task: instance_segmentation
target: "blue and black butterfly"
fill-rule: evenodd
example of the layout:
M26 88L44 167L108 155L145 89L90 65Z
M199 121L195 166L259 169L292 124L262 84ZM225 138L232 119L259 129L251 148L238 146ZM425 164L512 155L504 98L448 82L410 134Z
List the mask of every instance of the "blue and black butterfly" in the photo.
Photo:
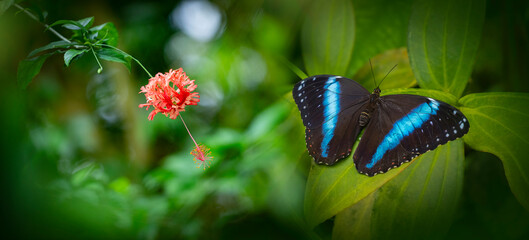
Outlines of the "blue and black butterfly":
M361 130L366 128L353 157L358 172L370 176L385 172L411 160L421 154L434 149L438 146L461 137L469 131L469 124L467 118L458 110L449 104L430 98L421 96L404 94L380 96L381 90L377 86L371 94L358 83L345 77L330 75L317 75L305 79L297 83L293 90L293 97L301 113L302 120L306 128L306 142L309 153L314 159L317 164L333 165L340 160L350 155L354 144Z

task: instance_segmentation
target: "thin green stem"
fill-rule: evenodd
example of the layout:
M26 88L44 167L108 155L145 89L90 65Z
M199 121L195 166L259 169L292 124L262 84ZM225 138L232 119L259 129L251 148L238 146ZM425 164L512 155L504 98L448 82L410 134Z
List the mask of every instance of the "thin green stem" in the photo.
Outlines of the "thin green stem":
M90 48L99 66L98 73L101 73L103 69L103 67L100 62L91 44L90 47Z
M142 65L140 61L135 58L131 55L116 47L110 45L104 44L94 44L95 46L99 46L111 48L129 56L142 67L142 69L151 77L149 78L153 78L153 77L149 71Z
M204 161L205 160L205 156L204 156L202 151L200 150L199 146L191 134L186 124L181 115L182 114L177 115L179 116L185 127L188 132L189 135L193 141L196 146L197 149L200 154L202 161Z
M64 41L71 43L71 41L66 38L49 26L49 25L42 22L32 13L26 9L15 3L14 6L19 9L25 13L30 17L40 23L44 25L43 26L58 37Z

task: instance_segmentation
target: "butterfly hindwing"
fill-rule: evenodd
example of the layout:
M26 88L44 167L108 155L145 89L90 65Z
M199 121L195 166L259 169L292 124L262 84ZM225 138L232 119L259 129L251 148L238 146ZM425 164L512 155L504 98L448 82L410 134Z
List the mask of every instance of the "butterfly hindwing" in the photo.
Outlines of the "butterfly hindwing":
M461 137L469 131L469 124L464 115L457 109L441 101L420 96L402 94L404 95L390 95L381 97L368 124L354 156L354 161L359 172L370 176L387 171L409 161L419 155L457 138Z
M328 75L317 75L303 80L295 85L293 91L293 97L300 111L303 122L306 128L306 141L309 152L318 164L332 165L342 158L347 157L350 153L353 145L361 129L358 123L359 116L369 99L369 92L359 84L350 79L338 76Z

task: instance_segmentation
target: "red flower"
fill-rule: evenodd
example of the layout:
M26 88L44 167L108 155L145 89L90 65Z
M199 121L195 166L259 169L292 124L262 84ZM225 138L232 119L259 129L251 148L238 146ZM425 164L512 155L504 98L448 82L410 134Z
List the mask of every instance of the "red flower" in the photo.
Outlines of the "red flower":
M157 113L161 113L175 120L181 111L185 111L185 106L190 105L196 105L200 100L199 92L192 92L198 87L194 83L195 80L189 80L182 68L175 70L171 70L165 74L159 73L150 79L148 84L142 87L140 93L144 92L148 103L139 105L140 108L144 107L148 110L150 106L153 106L154 108L147 118L151 121Z
M207 166L208 167L209 167L212 160L213 156L210 156L210 153L209 148L202 144L199 144L189 153L194 156L194 162L198 164L197 169L201 167L205 170Z

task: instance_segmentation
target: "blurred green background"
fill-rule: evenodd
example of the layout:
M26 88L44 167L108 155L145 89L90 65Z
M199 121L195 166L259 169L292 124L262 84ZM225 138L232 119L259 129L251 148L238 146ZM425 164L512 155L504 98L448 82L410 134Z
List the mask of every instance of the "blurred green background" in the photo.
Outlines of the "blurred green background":
M303 201L306 177L311 161L305 149L303 126L290 94L293 84L300 80L288 66L292 64L303 69L300 34L310 0L285 1L281 0L149 1L47 1L23 2L22 5L47 12L47 24L62 19L78 19L95 16L95 25L113 21L120 34L119 47L139 59L152 74L182 67L191 79L195 79L202 99L198 106L191 106L182 114L195 138L210 147L215 158L210 169L196 169L189 153L194 146L181 122L159 115L152 121L147 121L148 111L137 107L146 100L138 91L147 82L149 77L135 64L130 74L123 65L105 63L103 73L98 75L96 61L87 54L66 69L60 56L51 57L44 65L42 71L26 90L19 90L16 85L17 64L32 50L58 39L39 24L11 7L0 18L0 62L2 117L2 195L3 235L23 238L214 239L280 238L285 239L329 237L329 231L321 228L314 231L307 228L303 219ZM511 194L500 161L491 154L467 151L464 191L458 214L448 236L456 238L478 238L529 239L529 215ZM526 1L487 1L487 13L480 47L478 51L473 76L466 92L501 91L528 91L529 13ZM387 5L385 1L379 1L381 10Z

